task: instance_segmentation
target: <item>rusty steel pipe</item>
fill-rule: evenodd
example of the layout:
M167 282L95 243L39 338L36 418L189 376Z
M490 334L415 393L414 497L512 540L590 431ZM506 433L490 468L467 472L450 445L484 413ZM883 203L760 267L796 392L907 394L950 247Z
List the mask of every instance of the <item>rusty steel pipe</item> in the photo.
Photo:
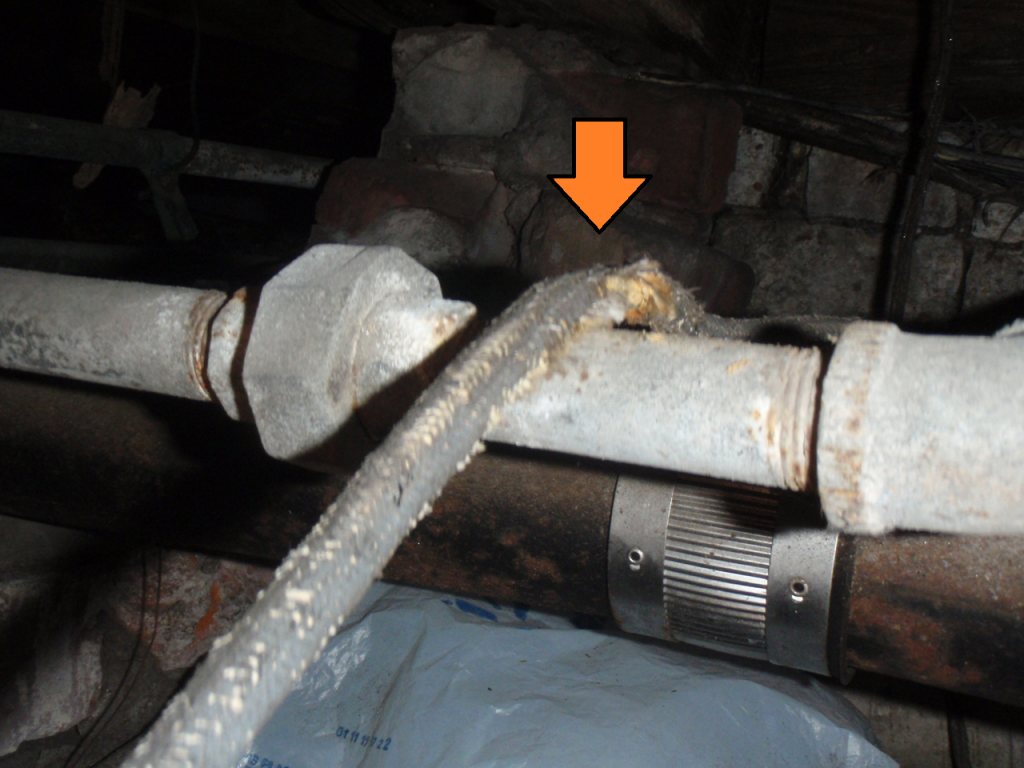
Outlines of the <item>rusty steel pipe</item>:
M850 537L853 553L840 630L842 638L841 659L846 668L875 672L1018 706L1024 706L1024 655L1020 641L1024 636L1024 562L1021 537L956 536L923 534L897 534L883 537Z
M212 398L204 377L210 322L227 298L222 292L76 277L0 268L0 367L150 391L206 401Z
M165 170L187 158L192 148L192 139L164 130L124 128L4 110L0 110L0 152L49 158L138 168L148 172ZM263 183L307 189L315 189L324 170L331 164L332 160L203 140L199 144L196 156L178 171L187 174L232 180Z
M0 371L0 513L161 545L277 563L307 533L328 501L344 487L347 477L313 473L267 458L251 425L233 422L201 403ZM836 564L828 645L835 677L860 669L1019 705L1024 678L1018 639L1024 636L1024 562L1021 538L904 534L877 538L842 536ZM608 616L606 565L612 500L620 467L497 447L478 458L451 481L429 515L399 549L384 574L393 581L509 603L522 602L558 612Z
M449 482L430 515L413 530L385 568L383 578L392 582L485 598L507 604L526 604L543 610L610 616L606 569L610 519L617 475L612 468L585 466L564 457L507 453L482 455Z
M349 475L315 473L267 457L252 425L229 420L205 403L164 398L146 392L106 389L70 380L42 379L0 370L0 513L155 545L278 564L315 523L325 506L344 488ZM573 458L497 449L479 456L449 483L434 509L396 553L384 575L391 580L511 603L522 602L556 612L608 615L605 569L611 503L617 475L613 468L580 464Z

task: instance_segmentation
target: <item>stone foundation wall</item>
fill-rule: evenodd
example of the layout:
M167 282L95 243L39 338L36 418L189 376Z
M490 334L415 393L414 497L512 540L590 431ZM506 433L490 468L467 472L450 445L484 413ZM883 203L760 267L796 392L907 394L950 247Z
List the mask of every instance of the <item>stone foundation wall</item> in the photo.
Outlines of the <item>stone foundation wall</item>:
M895 171L745 127L740 136L735 170L730 178L725 209L715 218L710 245L753 266L756 281L748 314L756 315L817 314L871 316L877 299L879 270L884 245L893 225L890 219L898 182ZM907 318L909 323L938 324L1001 304L1012 304L1024 294L1024 215L1014 206L1002 203L985 204L945 186L933 182L928 189L915 249Z

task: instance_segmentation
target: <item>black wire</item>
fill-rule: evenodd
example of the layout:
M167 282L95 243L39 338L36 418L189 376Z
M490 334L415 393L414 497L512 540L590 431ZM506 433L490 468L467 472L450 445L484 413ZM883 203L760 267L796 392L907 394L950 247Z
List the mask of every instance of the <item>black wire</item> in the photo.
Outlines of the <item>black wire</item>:
M935 85L924 123L924 141L915 167L909 164L905 171L913 176L894 244L888 279L884 312L885 319L897 323L903 321L909 292L910 276L913 259L913 247L938 143L938 137L945 109L946 91L953 50L953 10L954 0L936 0L936 5L941 8L939 59L935 75Z
M811 108L848 114L897 120L906 120L907 113L876 109L852 104L829 102L801 97L779 91L754 86L716 81L697 81L668 73L639 71L633 74L638 80L703 90L719 91L740 94L800 105Z
M155 602L152 633L147 648L147 656L151 656L152 652L159 629L160 613L160 603L162 587L162 550L157 550L157 576ZM88 768L95 768L107 760L145 732L155 717L143 725L141 729L106 753L100 758L89 765ZM144 657L137 666L131 681L126 688L124 696L110 715L109 723L128 699L136 684L144 664ZM142 630L142 625L140 625L139 639L141 640ZM145 605L145 593L142 601Z
M144 550L140 553L142 564L139 628L127 663L113 694L102 711L70 753L65 761L63 768L73 768L84 752L87 745L91 743L95 735L102 732L108 723L114 703L125 689L139 650L141 646L146 612L147 572L146 554Z

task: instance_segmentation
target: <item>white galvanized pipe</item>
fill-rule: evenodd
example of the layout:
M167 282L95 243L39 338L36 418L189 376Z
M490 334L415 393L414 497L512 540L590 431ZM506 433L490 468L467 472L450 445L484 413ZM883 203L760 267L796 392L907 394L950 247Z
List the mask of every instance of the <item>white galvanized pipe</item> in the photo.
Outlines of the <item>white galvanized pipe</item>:
M535 381L535 391L506 407L486 435L489 440L773 487L803 490L810 485L813 429L822 359L819 350L618 330L603 330L583 335L549 365L545 375Z
M824 382L818 439L818 484L823 507L831 525L853 533L877 534L896 529L973 534L1024 534L1024 336L1006 334L992 338L918 335L901 332L894 324L855 323L846 329L835 350Z
M212 398L203 377L211 319L228 298L222 292L95 279L0 268L0 367L64 377L203 400Z

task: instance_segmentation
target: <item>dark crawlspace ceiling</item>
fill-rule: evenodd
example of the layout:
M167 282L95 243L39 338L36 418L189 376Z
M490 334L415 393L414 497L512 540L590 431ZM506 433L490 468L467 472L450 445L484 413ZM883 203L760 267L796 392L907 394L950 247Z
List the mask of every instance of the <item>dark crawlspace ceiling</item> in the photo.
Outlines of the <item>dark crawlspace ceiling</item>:
M294 3L197 2L202 30L196 80L196 126L189 103L195 37L190 1L127 5L121 36L117 80L145 94L154 86L160 86L151 127L243 145L337 159L375 155L394 97L390 67L390 36L372 29L345 26L314 5L311 12ZM0 13L0 108L100 123L111 97L112 85L101 78L99 64L104 55L104 2L45 1L31 4L5 4ZM186 284L205 279L225 279L239 283L263 278L262 264L299 253L308 236L318 192L183 176L179 182L201 236L166 259L150 259L146 274L132 274L137 279ZM166 245L145 179L135 169L107 167L86 190L75 189L70 182L78 164L0 153L0 236L106 243Z
M476 24L527 25L570 31L613 60L642 71L770 89L795 97L899 116L913 114L928 98L923 88L936 47L935 3L912 0L587 0L80 0L42 0L32 3L5 3L0 10L0 108L94 122L102 121L115 80L145 93L156 84L161 88L151 126L209 139L341 160L375 156L392 107L391 45L396 29L428 25ZM197 241L178 251L171 266L137 278L172 281L221 280L238 284L265 276L277 262L298 252L308 238L317 192L185 177L180 184L201 232ZM0 236L131 244L162 243L161 230L142 176L132 169L107 168L87 190L75 190L69 182L77 164L0 154ZM954 7L954 55L946 103L947 120L1014 126L1024 115L1024 19L1015 0L956 0ZM110 42L110 17L124 7L118 46ZM195 116L191 108L192 69L197 38L200 46L195 82ZM101 76L101 60L115 60L116 75Z
M204 34L198 92L203 132L222 140L324 156L372 155L391 104L390 42L397 28L464 23L528 24L574 32L614 60L659 72L763 87L804 98L900 113L914 109L938 32L932 3L918 0L824 0L639 0L627 4L611 0L208 0L45 0L29 4L6 4L0 12L0 99L4 108L98 121L110 97L110 85L100 78L99 63L104 56L104 16L117 4L126 6L117 76L141 91L158 82L162 90L154 126L190 133L188 96L196 17ZM947 117L1012 120L1024 116L1024 17L1014 0L956 0L954 7L954 53Z

